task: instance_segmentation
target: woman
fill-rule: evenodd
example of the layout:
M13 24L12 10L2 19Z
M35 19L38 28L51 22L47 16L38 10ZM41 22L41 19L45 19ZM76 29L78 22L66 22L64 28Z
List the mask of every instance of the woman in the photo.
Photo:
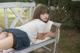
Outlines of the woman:
M53 32L51 29L51 25L52 27L53 22L49 20L49 13L48 8L44 5L39 5L35 10L34 12L33 19L29 22L19 27L14 28L6 29L1 32L0 33L0 50L4 50L7 49L12 48L16 50L21 50L26 48L30 46L31 43L35 43L37 39L43 40L44 39L47 37L55 37L54 34L55 36L56 28Z

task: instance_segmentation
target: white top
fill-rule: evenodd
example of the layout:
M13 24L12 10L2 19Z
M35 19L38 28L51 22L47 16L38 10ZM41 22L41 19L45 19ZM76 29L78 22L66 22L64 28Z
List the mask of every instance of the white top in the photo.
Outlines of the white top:
M47 23L44 22L38 19L35 19L19 27L16 27L19 29L27 33L29 37L29 38L31 41L31 43L36 43L38 41L34 38L36 38L37 33L49 32L52 24L53 24L53 22L49 20Z

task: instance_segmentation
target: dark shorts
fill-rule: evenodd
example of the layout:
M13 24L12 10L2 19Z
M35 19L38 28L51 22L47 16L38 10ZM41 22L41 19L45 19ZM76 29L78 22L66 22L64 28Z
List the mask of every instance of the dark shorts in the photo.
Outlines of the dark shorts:
M26 48L30 46L30 41L27 34L24 32L18 29L6 29L3 31L9 32L13 34L13 47L12 48L16 50L21 50Z

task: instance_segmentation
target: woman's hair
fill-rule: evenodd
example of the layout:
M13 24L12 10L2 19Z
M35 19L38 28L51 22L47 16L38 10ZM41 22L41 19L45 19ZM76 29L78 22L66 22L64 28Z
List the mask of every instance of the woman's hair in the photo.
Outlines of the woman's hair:
M40 19L40 15L46 13L50 14L49 13L49 11L47 6L42 4L41 4L37 5L37 6L34 11L33 18L34 19Z

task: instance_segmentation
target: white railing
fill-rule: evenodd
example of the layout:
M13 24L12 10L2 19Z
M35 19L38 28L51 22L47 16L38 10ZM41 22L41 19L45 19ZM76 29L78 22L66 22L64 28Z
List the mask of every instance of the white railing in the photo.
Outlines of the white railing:
M15 27L15 26L19 20L22 22L24 21L21 19L20 12L17 12L15 8L25 8L29 8L28 12L29 11L28 19L29 18L28 20L32 18L32 13L35 6L35 3L33 2L28 3L30 2L8 2L6 3L0 3L0 8L3 9L4 9L4 18L5 24L5 28L11 28ZM10 25L10 27L7 25L9 25L8 22L9 21L8 18L8 10L6 9L10 9L12 11L15 16L15 18ZM21 10L23 11L25 9Z

